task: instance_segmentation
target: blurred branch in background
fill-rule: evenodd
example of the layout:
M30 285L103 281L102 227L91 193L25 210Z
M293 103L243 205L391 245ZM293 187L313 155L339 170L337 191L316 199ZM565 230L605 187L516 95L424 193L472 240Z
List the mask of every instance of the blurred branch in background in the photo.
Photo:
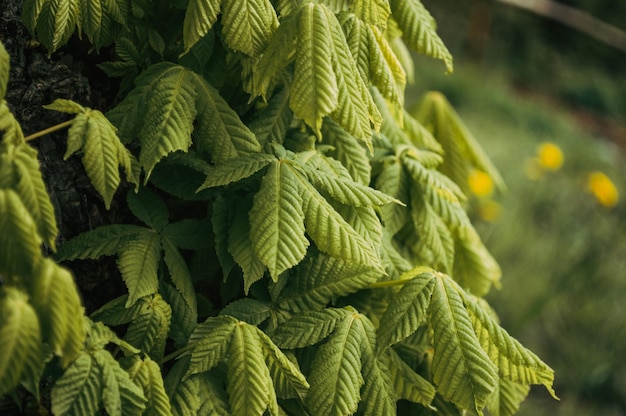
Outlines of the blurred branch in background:
M596 18L587 13L575 8L550 0L495 0L498 2L530 11L537 14L557 21L571 27L588 35L595 39L620 50L626 53L626 32L617 27Z

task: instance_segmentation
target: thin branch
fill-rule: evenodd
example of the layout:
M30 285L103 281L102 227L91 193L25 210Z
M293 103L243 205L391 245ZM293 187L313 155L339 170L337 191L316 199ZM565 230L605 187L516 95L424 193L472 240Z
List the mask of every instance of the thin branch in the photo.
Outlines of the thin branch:
M579 9L564 5L555 1L549 0L495 0L498 2L530 11L537 14L557 21L586 34L595 39L606 44L622 51L626 53L626 31L602 21Z

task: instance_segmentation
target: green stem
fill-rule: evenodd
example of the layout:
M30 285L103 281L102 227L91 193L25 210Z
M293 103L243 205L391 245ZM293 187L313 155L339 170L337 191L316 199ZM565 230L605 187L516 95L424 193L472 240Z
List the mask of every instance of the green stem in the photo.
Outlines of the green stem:
M32 134L28 136L23 140L27 141L27 142L48 134L64 128L70 126L74 119L73 119L66 121L37 132Z
M163 357L157 364L161 365L173 359L194 348L196 343L197 342L192 342L184 347L173 352Z

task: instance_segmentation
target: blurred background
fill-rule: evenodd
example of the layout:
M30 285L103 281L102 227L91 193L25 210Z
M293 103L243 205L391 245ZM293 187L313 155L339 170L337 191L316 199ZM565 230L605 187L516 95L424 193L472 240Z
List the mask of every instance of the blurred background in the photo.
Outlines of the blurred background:
M556 370L555 388L562 401L556 402L541 388L534 389L520 410L520 415L626 415L626 197L626 52L548 17L499 1L475 0L422 0L438 22L439 33L455 57L455 73L447 76L441 63L417 56L415 83L408 91L407 104L415 103L427 88L443 91L500 170L509 186L506 194L494 194L488 186L481 185L480 173L476 177L476 192L471 201L471 211L481 235L503 269L502 289L491 291L489 298L505 328ZM559 0L559 3L626 31L626 1L602 0ZM527 6L546 2L527 0Z

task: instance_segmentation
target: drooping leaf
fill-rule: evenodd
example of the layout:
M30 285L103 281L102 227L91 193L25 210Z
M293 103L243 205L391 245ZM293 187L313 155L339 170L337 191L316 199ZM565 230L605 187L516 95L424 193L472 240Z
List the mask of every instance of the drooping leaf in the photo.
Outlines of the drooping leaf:
M180 293L182 297L185 301L192 314L197 315L197 302L196 295L191 274L189 270L186 262L179 250L170 239L164 236L161 241L164 252L164 259L169 271L170 277L176 288Z
M158 266L161 255L161 245L159 235L153 231L145 229L134 238L125 242L123 246L119 248L118 267L129 292L129 296L126 306L130 306L136 302L139 298L153 294L158 291Z
M0 189L0 274L7 276L20 276L27 277L32 275L34 269L41 258L40 246L42 242L41 238L37 232L37 227L17 193L10 189Z
M521 402L526 398L530 390L530 386L521 384L505 379L500 379L499 384L489 403L487 404L487 408L492 416L511 416L517 413L520 407Z
M223 315L216 317L212 317L197 326L188 343L195 346L190 350L191 360L187 373L187 375L205 372L217 365L227 354L229 350L233 331L238 321L232 317Z
M272 278L275 282L281 273L299 263L305 256L310 241L305 237L304 214L302 208L302 198L298 191L297 179L288 161L274 161L268 168L263 178L260 189L255 195L253 205L249 213L250 223L250 236L255 252L259 258L268 268Z
M498 378L498 370L482 347L479 340L474 331L471 319L463 303L462 297L447 276L441 275L434 278L434 288L428 313L433 332L434 353L432 361L433 380L438 392L446 400L457 405L461 408L472 409L481 414L497 384Z
M142 389L147 400L145 412L141 415L150 416L171 416L172 414L170 402L165 390L162 374L158 364L149 358L140 359L134 355L133 359L133 363L128 370L129 375L132 381Z
M262 153L254 153L249 155L243 155L232 160L230 160L226 163L215 166L206 171L206 180L198 190L202 190L208 188L227 185L231 183L239 181L252 175L277 159L273 156Z
M168 373L164 381L164 386L170 401L173 416L195 416L200 408L200 382L197 376L185 377L190 364L189 356L185 356L180 358L173 366Z
M43 352L39 320L34 309L28 302L26 294L14 288L3 286L0 290L0 339L3 339L0 343L0 397L12 391L23 380L28 380L31 385L37 385L42 373L45 356ZM31 393L38 395L36 391Z
M278 25L278 20L272 3L268 0L228 0L222 2L222 35L225 42L231 49L242 52L252 57L256 57L262 52Z
M81 415L94 414L101 408L102 404L101 390L102 388L102 371L99 366L95 363L87 352L81 352L77 359L70 365L62 376L57 380L52 391L52 413L60 415Z
M76 285L70 272L49 259L45 259L40 262L36 275L38 275L32 286L32 303L38 315L44 340L51 346L54 353L60 357L61 366L66 367L74 360L83 347L86 334L83 317L83 310Z
M190 0L187 7L183 24L183 40L185 48L185 52L189 51L193 45L206 35L217 20L221 7L222 1Z
M48 50L50 54L66 43L78 25L80 27L81 0L28 0L24 2L24 12L22 18L30 33L40 41Z
M406 273L402 277L414 276L393 298L381 319L381 323L378 334L379 348L382 350L404 339L413 333L422 325L426 323L428 318L427 311L430 304L430 298L434 289L434 277L431 273L425 272L419 273L420 267Z
M99 48L111 44L126 23L128 11L127 1L121 0L95 0L81 3L80 15L78 25L85 33L92 44Z
M482 242L477 232L473 228L467 230L463 236L455 240L454 255L454 265L452 275L457 282L473 294L480 296L487 294L492 285L498 287L500 278L502 274L501 270L495 259L490 254Z
M436 391L435 387L428 381L418 374L405 362L398 355L391 347L385 351L389 359L389 365L392 381L397 397L427 406L432 402L435 397Z
M55 257L59 261L81 259L96 259L102 256L110 256L116 254L127 242L139 237L147 230L143 227L129 224L111 224L113 225L103 226L87 232L80 234L64 243L59 249Z
M91 354L93 365L99 366L101 378L101 394L103 406L108 415L114 416L133 415L142 416L146 407L146 398L141 388L132 382L128 373L121 368L119 364L108 351L102 350L97 350Z
M228 250L234 259L241 268L244 276L244 292L248 292L252 284L261 279L264 275L266 267L263 261L259 258L254 249L254 242L251 240L252 236L251 226L248 213L250 205L249 201L245 201L235 208L234 217L229 231L228 240Z
M453 67L452 56L443 42L436 32L436 25L433 18L423 5L420 0L390 0L392 14L403 34L403 37L409 45L412 48L418 52L443 61L448 72L452 73Z
M355 15L366 23L379 27L382 29L386 28L387 20L391 13L391 9L387 0L365 0L363 1L355 2L353 8Z

